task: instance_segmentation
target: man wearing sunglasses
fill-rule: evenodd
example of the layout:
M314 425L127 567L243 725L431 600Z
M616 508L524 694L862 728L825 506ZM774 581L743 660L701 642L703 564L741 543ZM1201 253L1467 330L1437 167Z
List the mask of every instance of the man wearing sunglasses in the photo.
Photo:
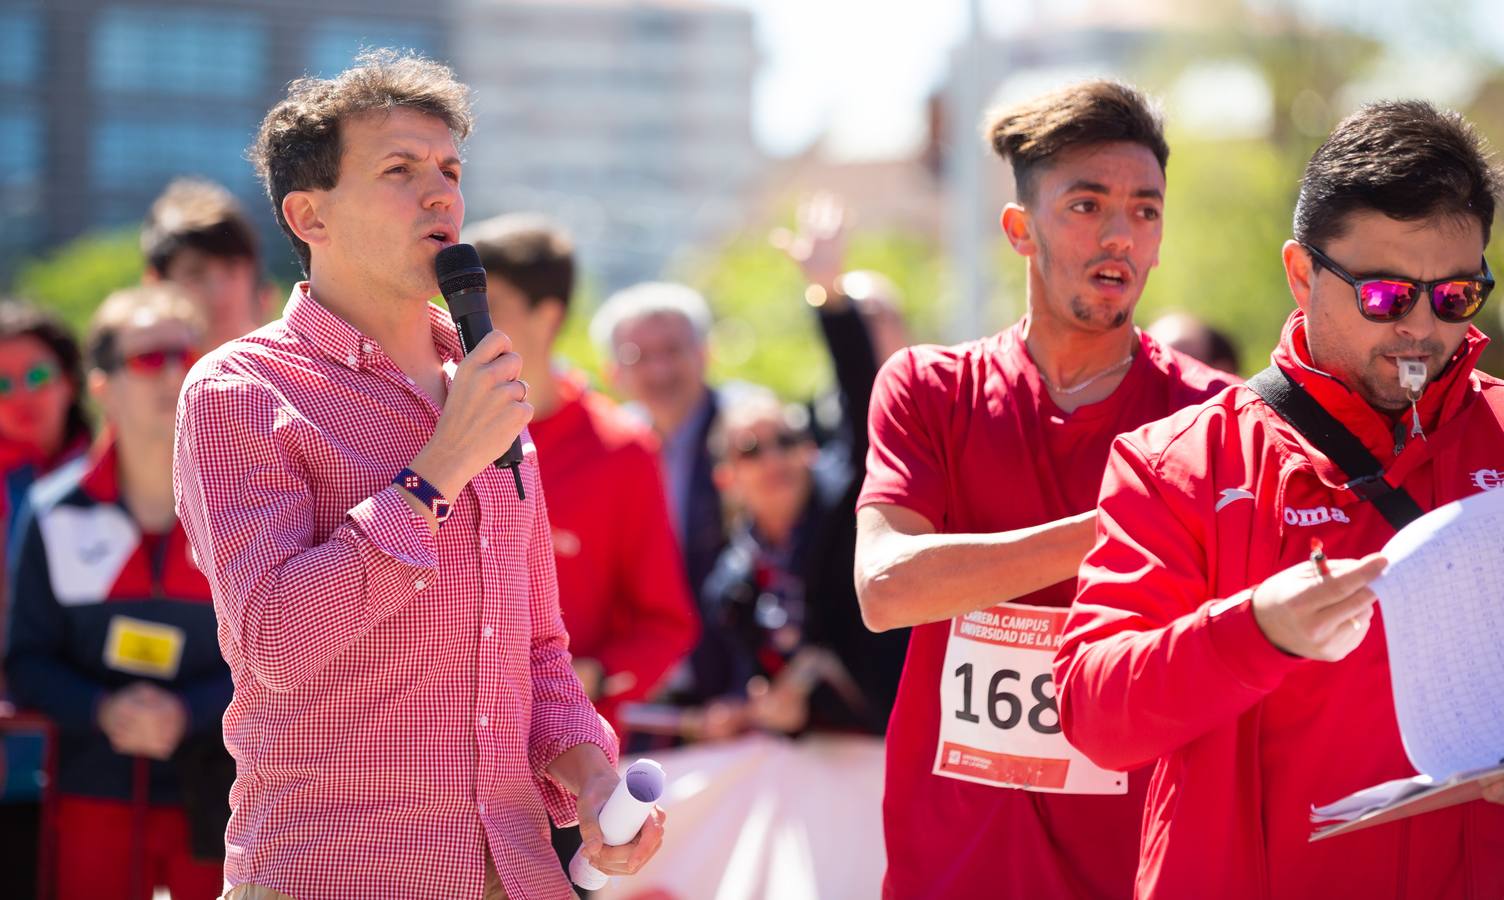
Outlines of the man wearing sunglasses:
M1504 468L1504 383L1473 368L1487 340L1471 323L1494 286L1484 255L1500 184L1483 141L1460 116L1414 101L1370 105L1340 123L1307 164L1283 261L1296 306L1258 390L1236 389L1120 438L1113 448L1099 505L1099 540L1080 570L1080 588L1055 667L1064 732L1095 762L1120 769L1155 763L1137 879L1137 896L1251 898L1410 897L1504 897L1504 807L1477 801L1312 844L1310 810L1374 784L1415 774L1401 745L1391 694L1386 646L1369 585L1386 563L1376 552L1407 517L1393 512L1399 490L1424 511L1484 489L1479 473ZM1372 455L1383 475L1362 481L1335 460L1330 437L1294 427L1275 407L1290 408L1277 392L1264 393L1270 376L1303 391ZM1309 559L1315 537L1333 559L1324 574ZM1458 551L1498 554L1499 544ZM1501 784L1484 796L1504 803Z

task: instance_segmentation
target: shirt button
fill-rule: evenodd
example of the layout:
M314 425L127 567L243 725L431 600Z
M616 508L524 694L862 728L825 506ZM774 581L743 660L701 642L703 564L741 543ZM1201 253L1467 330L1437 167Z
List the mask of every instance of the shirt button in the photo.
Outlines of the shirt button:
M483 638L488 638L492 637L493 631L492 627L488 625L484 626L483 625L482 634Z
M358 364L358 357L352 354L353 355L348 356L346 360L349 365L354 366Z
M486 549L488 546L488 538L485 536L481 536L479 541L479 545L481 549Z
M420 591L426 588L427 582L423 579L418 579L414 584L415 589Z
M365 342L362 346L363 352L368 353L372 353L374 349L373 345L369 342Z
M478 725L481 727L487 727L488 723L488 717L483 714L478 717Z
M478 804L478 810L480 814L484 815L487 811L487 806L483 801Z

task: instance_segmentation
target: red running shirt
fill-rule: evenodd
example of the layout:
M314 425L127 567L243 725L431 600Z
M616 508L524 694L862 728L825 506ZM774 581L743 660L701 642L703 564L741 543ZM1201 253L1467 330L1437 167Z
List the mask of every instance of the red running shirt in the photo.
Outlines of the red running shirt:
M915 347L896 354L884 365L875 387L869 421L871 444L859 507L889 503L923 514L941 533L990 533L1037 525L1094 508L1112 440L1119 434L1213 395L1235 379L1140 336L1140 349L1122 382L1109 398L1065 414L1052 402L1023 344L1023 322L989 338L953 347ZM1125 795L1071 795L984 785L933 774L942 715L940 692L951 622L915 627L888 732L884 815L888 865L885 898L1128 898L1132 892L1147 771L1132 773ZM1069 607L1075 592L1074 578L1017 600L1034 606Z

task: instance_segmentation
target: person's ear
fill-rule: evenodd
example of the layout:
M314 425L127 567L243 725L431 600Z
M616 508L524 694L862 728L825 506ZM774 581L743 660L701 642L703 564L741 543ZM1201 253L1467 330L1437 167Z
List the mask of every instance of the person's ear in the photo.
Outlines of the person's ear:
M1282 260L1289 288L1297 306L1309 316L1311 312L1310 303L1317 270L1311 255L1300 243L1292 239L1286 241L1282 248Z
M1037 245L1032 234L1030 213L1025 207L1015 202L1010 202L1003 210L1000 217L1001 229L1015 252L1022 256L1028 257L1037 254Z
M540 336L550 347L557 338L564 324L567 314L567 309L563 301L552 297L546 297L533 308L533 315L537 322Z
M107 373L97 368L91 368L86 375L86 388L89 396L95 404L103 410L108 407L110 386Z
M291 191L283 198L281 207L284 218L293 234L311 247L329 243L328 228L321 215L319 192L309 191Z

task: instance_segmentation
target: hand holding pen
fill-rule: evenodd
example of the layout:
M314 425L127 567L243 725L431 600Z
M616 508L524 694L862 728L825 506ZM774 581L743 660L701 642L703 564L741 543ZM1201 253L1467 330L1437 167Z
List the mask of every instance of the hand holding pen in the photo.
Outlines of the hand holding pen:
M1252 604L1255 619L1266 637L1278 648L1288 654L1317 660L1334 661L1344 658L1362 642L1373 614L1376 597L1367 585L1385 569L1387 562L1381 554L1372 554L1360 560L1343 559L1329 560L1319 539L1312 539L1310 558L1273 575L1253 589Z

